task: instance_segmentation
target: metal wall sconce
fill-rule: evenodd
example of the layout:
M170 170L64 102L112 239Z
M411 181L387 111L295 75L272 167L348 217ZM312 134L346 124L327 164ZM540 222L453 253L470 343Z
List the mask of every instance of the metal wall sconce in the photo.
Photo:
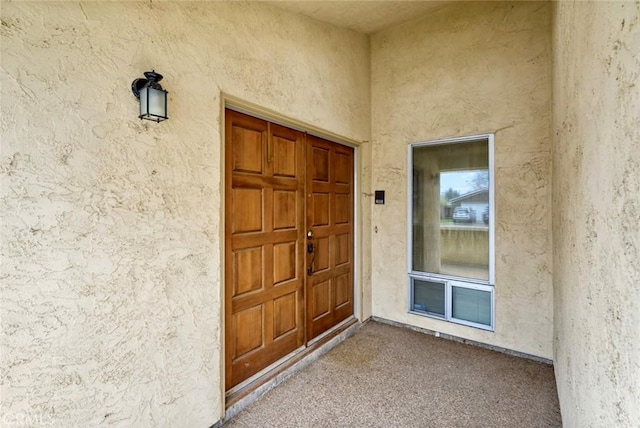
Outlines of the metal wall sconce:
M145 78L139 78L134 80L131 86L133 94L140 100L140 113L139 118L158 122L168 119L167 110L167 91L163 89L159 83L164 77L160 74L153 71L144 72Z

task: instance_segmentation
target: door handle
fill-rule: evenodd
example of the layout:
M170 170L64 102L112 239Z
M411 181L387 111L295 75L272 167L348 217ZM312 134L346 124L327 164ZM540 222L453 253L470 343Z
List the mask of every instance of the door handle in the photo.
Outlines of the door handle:
M307 268L307 273L310 277L314 272L313 267L315 260L315 247L314 243L311 241L307 243L307 253L311 254L311 260L309 265ZM313 232L312 231L308 231L307 236L310 240L313 236Z

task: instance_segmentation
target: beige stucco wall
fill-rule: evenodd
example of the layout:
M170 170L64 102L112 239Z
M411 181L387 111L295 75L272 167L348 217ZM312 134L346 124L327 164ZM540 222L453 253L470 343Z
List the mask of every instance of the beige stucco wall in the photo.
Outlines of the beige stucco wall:
M552 358L553 297L551 279L550 96L550 7L548 3L508 3L477 2L447 5L428 16L372 35L372 188L386 190L387 204L372 206L372 265L373 315L547 358ZM449 323L408 313L407 242L407 146L410 142L495 132L496 244L496 332L490 332Z
M2 424L15 423L16 417L64 427L108 425L208 427L222 415L221 354L221 176L220 95L222 91L354 140L369 140L370 121L368 37L260 4L207 2L86 2L2 3L1 188L2 238L1 365ZM130 82L152 68L164 74L169 94L169 121L159 124L137 120L138 103L130 92Z
M638 427L640 423L640 93L640 2L561 2L554 8L553 43L554 75L553 220L555 315L555 370L564 427Z

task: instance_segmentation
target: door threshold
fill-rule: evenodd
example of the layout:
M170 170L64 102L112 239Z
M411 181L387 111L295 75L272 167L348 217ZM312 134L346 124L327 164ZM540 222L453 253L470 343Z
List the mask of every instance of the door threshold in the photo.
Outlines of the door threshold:
M243 409L267 392L320 357L347 338L352 335L363 325L354 317L352 316L308 343L307 347L299 348L250 378L226 392L225 405L226 409L224 421L229 420Z
M226 396L230 397L242 390L262 377L267 375L281 365L294 358L317 343L324 341L327 336L333 336L338 333L347 328L354 322L355 318L351 316L325 332L308 342L308 346L302 346L293 351L289 354L265 368L239 384L235 386L226 392Z
M307 348L305 346L301 346L284 357L268 366L232 388L226 392L227 398L233 396L260 379L275 370L281 365L285 363L290 359L294 358L305 350Z
M319 335L308 342L307 347L308 348L319 342L324 341L327 336L333 336L337 332L339 332L346 328L352 324L357 321L353 315L352 316L337 324L325 332Z

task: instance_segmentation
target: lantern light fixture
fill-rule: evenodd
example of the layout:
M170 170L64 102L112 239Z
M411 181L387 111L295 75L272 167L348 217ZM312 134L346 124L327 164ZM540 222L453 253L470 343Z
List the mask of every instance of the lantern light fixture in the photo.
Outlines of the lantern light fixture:
M134 80L131 86L133 94L140 100L140 111L139 118L159 122L168 119L167 110L167 91L163 89L159 82L163 79L162 75L153 70L144 72L145 78L139 78Z

